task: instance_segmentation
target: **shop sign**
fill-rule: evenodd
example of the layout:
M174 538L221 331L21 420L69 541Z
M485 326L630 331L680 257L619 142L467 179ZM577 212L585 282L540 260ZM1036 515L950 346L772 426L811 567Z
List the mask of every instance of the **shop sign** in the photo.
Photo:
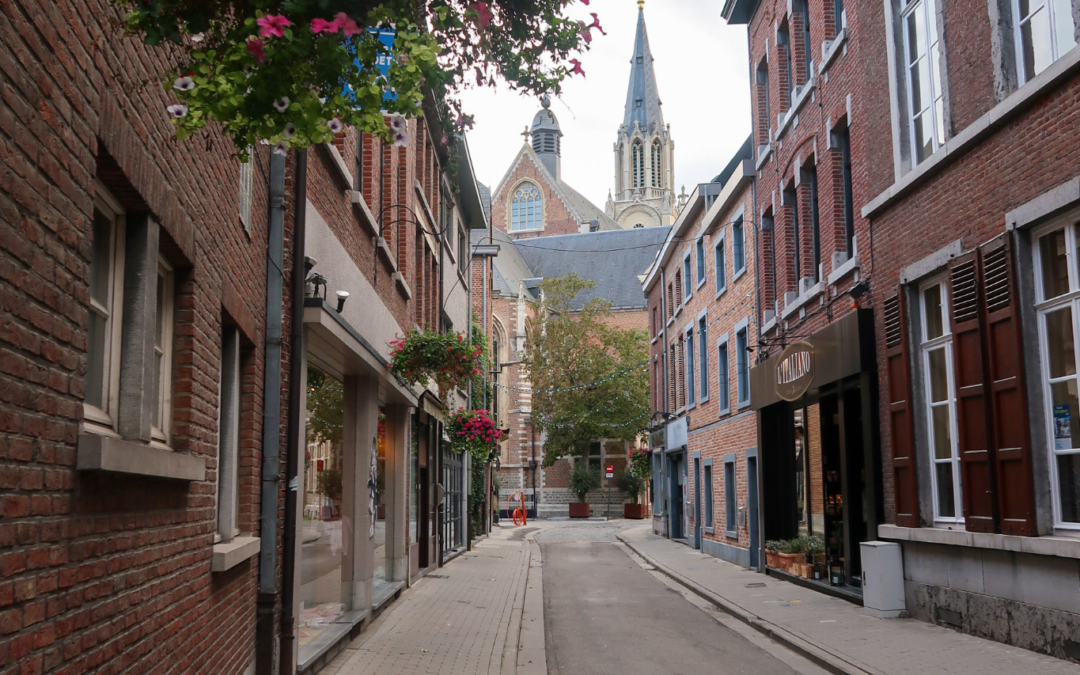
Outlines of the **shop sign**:
M786 347L781 354L775 367L776 371L775 389L778 396L783 400L792 401L799 399L809 388L814 378L814 359L813 346L806 341L796 341Z

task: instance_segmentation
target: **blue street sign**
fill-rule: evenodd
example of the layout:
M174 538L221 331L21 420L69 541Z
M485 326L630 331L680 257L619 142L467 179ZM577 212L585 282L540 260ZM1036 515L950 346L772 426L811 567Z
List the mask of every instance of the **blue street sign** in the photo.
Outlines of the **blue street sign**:
M378 54L376 60L376 66L382 76L384 81L388 80L389 72L393 57L392 49L396 35L396 31L394 27L386 28L368 28L368 32L377 38L380 43L385 47L386 51ZM355 94L349 84L345 83L341 94L350 100L355 102ZM397 92L386 90L383 95L383 102L392 102L397 100ZM358 58L354 58L354 64L357 70L362 72L363 68ZM346 42L345 46L350 52L354 52L354 48L351 43Z

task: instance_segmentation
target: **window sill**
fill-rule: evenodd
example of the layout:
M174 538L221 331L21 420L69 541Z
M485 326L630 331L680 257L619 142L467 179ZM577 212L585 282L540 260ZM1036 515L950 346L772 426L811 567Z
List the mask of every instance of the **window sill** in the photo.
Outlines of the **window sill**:
M747 267L744 265L743 267L736 271L733 275L731 283L733 284L739 280L747 271Z
M758 156L755 165L755 170L760 170L761 168L767 161L772 152L773 147L771 142L762 146L758 146L757 154Z
M812 78L800 88L789 110L783 113L782 121L779 122L776 137L778 139L782 138L789 127L794 128L797 124L798 115L801 108L811 97L810 95L816 85L816 80Z
M719 300L723 294L724 295L727 292L728 286L726 285L717 291L714 299Z
M353 190L350 192L351 202L355 210L359 212L361 223L371 236L378 236L380 229L377 224L374 216L371 212L366 203L361 192Z
M746 400L738 403L736 409L739 410L749 407L751 405L751 401L748 399Z
M703 529L706 534L715 534L715 528L713 527L705 526Z
M205 461L200 457L195 457L114 437L90 433L81 433L78 440L76 469L82 471L98 471L188 481L205 481Z
M223 572L258 554L260 550L260 537L236 537L228 543L218 543L213 546L211 572Z
M737 540L738 539L738 535L737 531L726 530L724 534L726 538Z
M390 269L393 274L398 274L398 268L388 244L386 242L382 237L378 237L376 241L376 247L381 257L385 263Z
M892 185L865 205L860 212L864 218L870 218L878 215L927 180L944 169L946 165L970 151L987 136L996 132L1072 76L1080 67L1080 49L1073 48L1070 52L1053 63L1037 76L1019 88L989 111L966 127L920 165L912 168Z
M338 151L337 147L332 144L322 144L322 147L330 157L334 166L338 172L338 176L350 189L354 184L354 180L353 176L340 152Z
M856 255L842 264L826 277L828 285L834 285L839 281L852 272L859 270L860 266L860 259L857 253Z
M786 302L784 310L781 313L781 319L785 320L797 311L804 307L812 300L821 294L825 285L821 281L808 288L792 302L788 305Z
M404 276L399 270L393 273L393 279L398 290L404 297L407 301L412 298L412 294L411 289L407 283Z
M718 417L722 417L723 416L731 413L731 408L729 407L731 406L718 410Z
M458 267L457 272L461 286L467 294L469 291L469 287L470 285L465 273L465 272Z
M878 526L878 535L881 539L947 545L1025 553L1036 555L1050 556L1080 560L1080 538L1058 537L1033 537L971 532L964 530L948 530L937 528L909 528L886 524Z
M822 48L822 60L818 70L820 74L824 74L827 69L836 56L843 51L842 46L846 43L847 37L847 27L843 26L840 30L835 39L830 42L823 43Z
M697 281L697 284L695 288L695 292L701 288L705 283L707 279L704 277Z
M763 324L761 328L761 334L764 335L776 328L778 320L775 314L773 314L772 317L767 319Z

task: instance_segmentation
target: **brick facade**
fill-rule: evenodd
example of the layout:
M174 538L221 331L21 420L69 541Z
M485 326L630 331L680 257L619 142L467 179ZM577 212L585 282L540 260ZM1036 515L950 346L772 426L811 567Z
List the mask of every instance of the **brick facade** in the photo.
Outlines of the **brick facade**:
M518 239L579 233L579 225L569 206L551 183L550 173L541 169L541 162L529 146L523 146L510 170L501 183L493 192L491 200L491 219L494 227L504 232L510 232L508 215L513 194L525 180L536 185L541 192L542 198L542 216L544 226L542 230L526 232L514 232L513 236Z

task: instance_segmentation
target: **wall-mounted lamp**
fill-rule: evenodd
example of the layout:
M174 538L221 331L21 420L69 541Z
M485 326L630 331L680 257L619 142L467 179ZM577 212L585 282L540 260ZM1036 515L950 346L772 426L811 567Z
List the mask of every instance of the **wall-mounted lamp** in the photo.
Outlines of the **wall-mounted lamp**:
M859 299L869 291L870 287L867 281L863 280L855 284L852 288L847 291L847 295L851 296L852 302L852 307L853 309L858 307Z
M350 294L347 291L339 290L336 291L337 301L337 305L336 310L339 314L342 312L344 305Z
M317 263L317 260L313 257L309 256L305 256L305 260L304 264L305 268L305 276L310 273L313 268Z

